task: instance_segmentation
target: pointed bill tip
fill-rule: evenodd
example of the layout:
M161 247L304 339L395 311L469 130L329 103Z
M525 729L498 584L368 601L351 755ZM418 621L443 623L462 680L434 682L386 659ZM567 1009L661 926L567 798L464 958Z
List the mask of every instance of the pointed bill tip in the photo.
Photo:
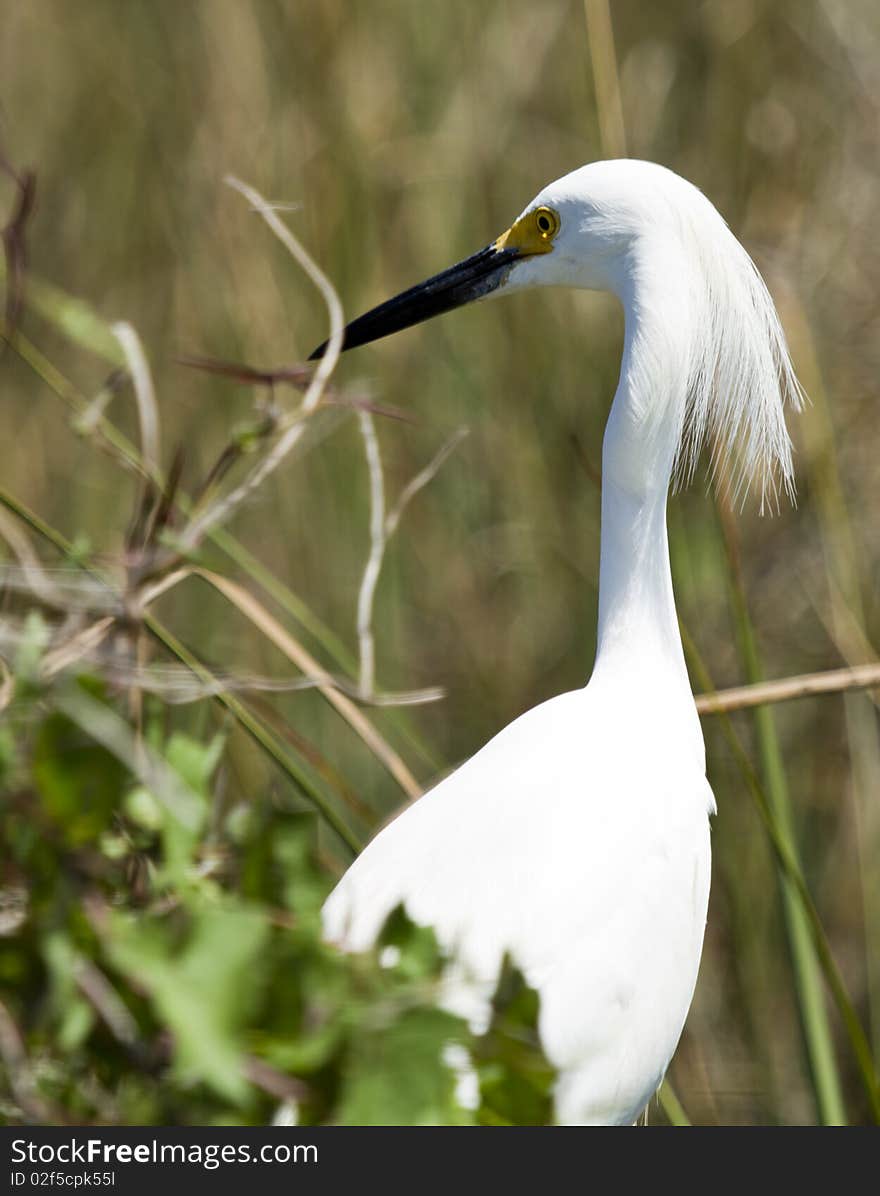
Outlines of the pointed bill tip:
M501 247L495 242L474 255L378 306L348 324L344 330L341 352L376 340L488 295L503 284L513 263L520 254L517 249ZM324 356L329 342L325 341L310 354L308 361L317 360Z

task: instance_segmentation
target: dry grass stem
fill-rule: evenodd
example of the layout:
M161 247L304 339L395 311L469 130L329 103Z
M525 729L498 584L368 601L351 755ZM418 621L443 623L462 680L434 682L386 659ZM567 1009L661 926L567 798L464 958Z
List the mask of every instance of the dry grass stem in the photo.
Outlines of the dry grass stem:
M52 1124L52 1114L39 1096L32 1069L19 1031L5 1004L0 1000L0 1058L3 1062L12 1094L23 1112L37 1124Z
M382 704L414 704L419 701L431 701L442 697L442 691L434 688L401 695L377 695L375 680L375 645L372 627L375 594L387 545L399 526L404 511L413 498L434 478L444 462L468 432L460 428L441 448L432 460L403 488L396 504L387 514L383 471L379 446L372 414L363 408L357 411L363 440L368 471L370 499L370 550L362 578L357 605L357 630L359 649L359 696L362 700Z
M18 546L24 545L27 554L26 558L16 552L21 562L27 559L27 564L12 565L6 562L0 563L0 588L11 593L25 594L40 601L46 606L55 607L67 614L75 612L120 614L123 608L120 592L92 576L71 569L44 566L25 539L15 541ZM12 539L6 535L7 528L12 527L19 530L16 524L4 520L5 510L0 506L0 533L12 547Z
M74 430L80 435L88 437L95 435L99 430L101 422L105 418L107 409L110 403L116 396L125 377L125 372L121 369L113 372L92 400L86 400L86 405L80 415L74 417L72 422Z
M181 547L184 552L193 551L207 532L224 522L270 475L284 461L301 437L305 426L302 417L311 413L318 407L326 384L337 362L342 342L344 322L341 304L331 283L287 226L280 220L272 207L254 188L231 176L225 181L248 200L319 290L326 304L330 326L330 334L326 353L317 366L299 409L289 419L280 421L280 434L272 447L242 483L191 521L181 537Z
M139 1038L137 1023L107 978L92 962L79 955L74 962L73 973L77 986L93 1007L118 1041L129 1047L134 1046Z
M0 656L0 714L7 708L15 692L15 679L8 665L4 659Z
M357 603L357 632L359 648L359 683L361 695L369 695L375 691L375 644L372 626L374 597L386 546L384 481L378 441L372 416L364 410L357 413L364 442L369 481L370 501L370 551L363 575Z
M131 630L122 628L115 616L107 616L69 636L64 635L65 625L51 629L54 640L42 659L39 674L43 681L54 681L65 673L76 674L88 668L95 669L111 686L137 690L159 697L169 705L184 705L233 693L285 694L315 689L329 683L355 701L378 707L392 707L421 704L442 699L443 693L437 688L390 694L375 694L366 699L361 696L358 684L339 674L327 674L323 676L273 677L250 673L212 670L209 677L199 676L183 665L144 662L131 649ZM13 655L28 635L26 620L5 617L0 625L0 652ZM0 713L14 695L14 677L4 658L0 655Z
M57 609L66 610L67 606L63 594L55 584L49 571L45 570L25 534L16 520L12 518L6 510L0 510L0 535L6 542L19 562L21 587L34 595L44 604ZM4 586L8 585L7 576L12 580L12 570L5 563L0 566L0 583Z
M137 618L156 600L192 574L192 570L188 566L175 570L159 579L141 587L129 598L128 605L130 613Z
M880 686L880 664L872 663L823 672L796 676L699 695L696 699L697 711L702 714L714 714L781 702L803 697L843 692Z
M96 622L80 630L46 653L41 664L41 672L44 678L50 678L87 658L91 658L96 650L105 640L116 622L115 616L106 616Z
M385 522L385 536L387 541L393 536L397 529L404 511L411 501L436 475L446 460L468 434L468 429L463 427L457 430L443 445L432 460L403 488L397 502L388 515Z
M150 477L157 480L161 475L160 457L161 443L159 415L151 373L140 339L132 326L125 322L118 322L111 327L124 353L132 381L138 412L141 447L141 457L145 470Z
M625 128L610 5L608 0L584 0L584 4L603 155L609 158L627 157Z
M307 676L313 680L318 689L330 704L334 706L398 783L410 800L420 796L422 787L398 754L370 722L354 702L339 691L334 679L304 647L245 589L229 579L207 570L196 569L192 572L210 584L231 602Z

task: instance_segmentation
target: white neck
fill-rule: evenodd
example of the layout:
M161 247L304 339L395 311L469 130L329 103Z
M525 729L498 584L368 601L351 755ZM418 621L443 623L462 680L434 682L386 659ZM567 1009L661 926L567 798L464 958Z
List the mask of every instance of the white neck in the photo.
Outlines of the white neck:
M632 263L614 285L625 311L625 340L620 379L604 436L598 639L593 682L611 686L640 706L642 699L675 714L684 735L703 746L685 664L674 601L665 516L667 496L685 408L690 301L684 288L675 294L673 278L653 252Z
M689 688L673 595L665 517L666 492L641 498L620 488L612 479L603 484L597 657L594 674L611 666L619 670L623 662L634 672L633 683L683 684Z

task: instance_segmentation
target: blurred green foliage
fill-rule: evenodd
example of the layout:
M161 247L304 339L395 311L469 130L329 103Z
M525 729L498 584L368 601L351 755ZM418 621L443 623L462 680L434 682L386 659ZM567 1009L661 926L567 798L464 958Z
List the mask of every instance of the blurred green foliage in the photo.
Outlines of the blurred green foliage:
M296 211L282 213L332 278L350 315L488 242L546 181L615 149L603 143L582 0L448 0L443 6L379 0L121 6L108 0L31 0L6 6L0 50L0 148L8 164L37 171L37 204L27 235L28 290L19 325L34 352L2 349L3 488L65 537L79 561L124 574L141 483L95 426L93 401L132 442L139 425L110 323L124 317L140 331L155 376L166 470L183 444L183 488L191 494L243 424L260 426L267 392L180 368L177 356L198 353L262 367L299 362L327 331L316 293L222 178L231 171ZM313 827L322 867L309 866L301 820L316 793L361 842L400 804L402 794L372 750L313 690L248 695L246 704L277 750L218 702L145 697L142 712L124 682L135 649L118 634L121 661L74 694L106 706L180 778L195 820L178 824L133 766L71 719L70 691L41 677L40 664L68 633L64 612L18 589L3 591L1 655L16 686L0 725L3 790L0 907L0 993L51 1113L71 1118L197 1121L270 1115L279 1102L228 1063L245 1055L308 1087L291 1098L314 1120L363 1115L382 1079L371 1053L382 1044L350 1028L420 985L400 967L333 959L299 923L350 855L334 832ZM791 426L797 447L798 509L763 520L748 505L737 517L741 576L767 676L783 676L875 658L880 640L877 437L880 151L880 17L874 0L675 0L659 5L617 0L611 5L627 152L677 169L708 193L766 273L812 404ZM594 650L601 433L620 360L620 315L604 297L550 291L477 306L343 359L334 383L405 410L413 422L377 420L390 501L461 424L471 435L409 510L386 556L374 615L379 684L388 691L442 685L445 703L367 713L425 785L527 707L585 681ZM696 1000L670 1074L694 1122L805 1122L817 1117L770 852L734 755L713 720L705 720L709 774L719 805L708 934ZM355 675L355 603L368 548L367 478L356 420L340 417L237 512L231 528L245 554L206 544L202 561L249 587L329 669ZM880 744L874 699L860 694L795 702L773 712L804 866L833 950L876 1051L880 1045ZM731 561L713 504L697 485L669 503L670 540L679 610L718 686L746 678L730 603ZM152 606L188 650L219 673L290 677L291 662L223 598L190 579ZM226 1044L203 1075L204 1043L186 1042L188 979L229 917L213 981L236 986L202 1018L204 1034ZM138 1032L120 1043L73 977L83 959L114 987ZM449 1035L423 1000L400 1024L398 1062ZM448 1075L436 1066L410 1087L426 1119L449 1115ZM322 1042L308 1010L351 1005L347 1046ZM867 1110L834 1020L844 1098L853 1121ZM530 1055L521 1072L536 1086L519 1111L544 1116L541 1062ZM506 1117L496 1069L518 1059L510 1040L483 1075ZM0 175L0 223L15 210L16 186ZM55 551L31 528L29 547L52 566ZM739 714L735 728L751 750L753 719ZM7 563L22 563L2 524ZM96 890L107 917L83 903Z
M543 1061L536 1036L537 998L509 968L499 984L496 1015L481 1038L436 1004L443 962L430 929L416 928L399 909L390 917L373 952L345 956L321 940L320 909L332 882L315 857L315 819L279 801L258 806L224 803L218 787L224 741L219 735L205 744L181 733L162 734L160 712L146 734L155 767L167 766L206 814L195 831L180 822L160 795L139 783L118 758L84 733L79 712L99 708L117 718L99 684L85 678L65 685L63 704L73 718L54 710L51 690L27 694L6 709L16 746L3 757L4 869L7 882L0 937L0 982L21 1021L28 1053L0 1084L0 1115L4 1120L179 1124L264 1124L273 1117L302 1124L543 1124L550 1114L553 1071ZM456 1101L456 1078L445 1059L450 1043L471 1050L482 1095L478 1108L465 1110ZM13 1011L4 1005L4 1029L8 1035Z

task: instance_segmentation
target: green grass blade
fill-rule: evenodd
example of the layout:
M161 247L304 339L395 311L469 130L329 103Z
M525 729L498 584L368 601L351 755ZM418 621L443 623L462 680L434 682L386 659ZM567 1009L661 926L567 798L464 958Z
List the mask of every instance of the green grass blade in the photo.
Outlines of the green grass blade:
M796 886L782 870L779 877L783 914L793 973L798 1009L819 1121L825 1125L845 1125L847 1120L819 966L806 913ZM755 707L753 718L769 813L788 853L802 872L785 769L777 735L772 706ZM746 679L751 684L765 680L753 623L750 617L740 571L735 531L726 510L718 504L719 523L728 563L728 577L739 648Z
M831 598L828 623L837 648L845 659L861 661L873 654L861 577L867 548L859 539L846 495L838 447L840 439L825 382L820 356L807 313L793 295L791 315L801 373L812 402L800 424L809 467L811 492ZM880 952L876 947L880 937L880 827L876 814L876 795L880 787L880 734L874 712L863 696L850 694L843 701L851 768L852 810L860 876L864 937L864 957L874 1052L880 1050Z
M661 1108L672 1126L692 1126L691 1122L672 1086L668 1080L664 1080L657 1094Z
M787 840L780 830L764 788L728 714L722 713L711 716L719 718L721 728L757 808L782 873L793 883L806 915L820 966L841 1018L868 1102L873 1121L880 1125L880 1081L869 1042L830 949L825 931L803 876L799 862ZM688 663L699 688L706 692L714 692L716 687L694 641L683 624L681 630Z

